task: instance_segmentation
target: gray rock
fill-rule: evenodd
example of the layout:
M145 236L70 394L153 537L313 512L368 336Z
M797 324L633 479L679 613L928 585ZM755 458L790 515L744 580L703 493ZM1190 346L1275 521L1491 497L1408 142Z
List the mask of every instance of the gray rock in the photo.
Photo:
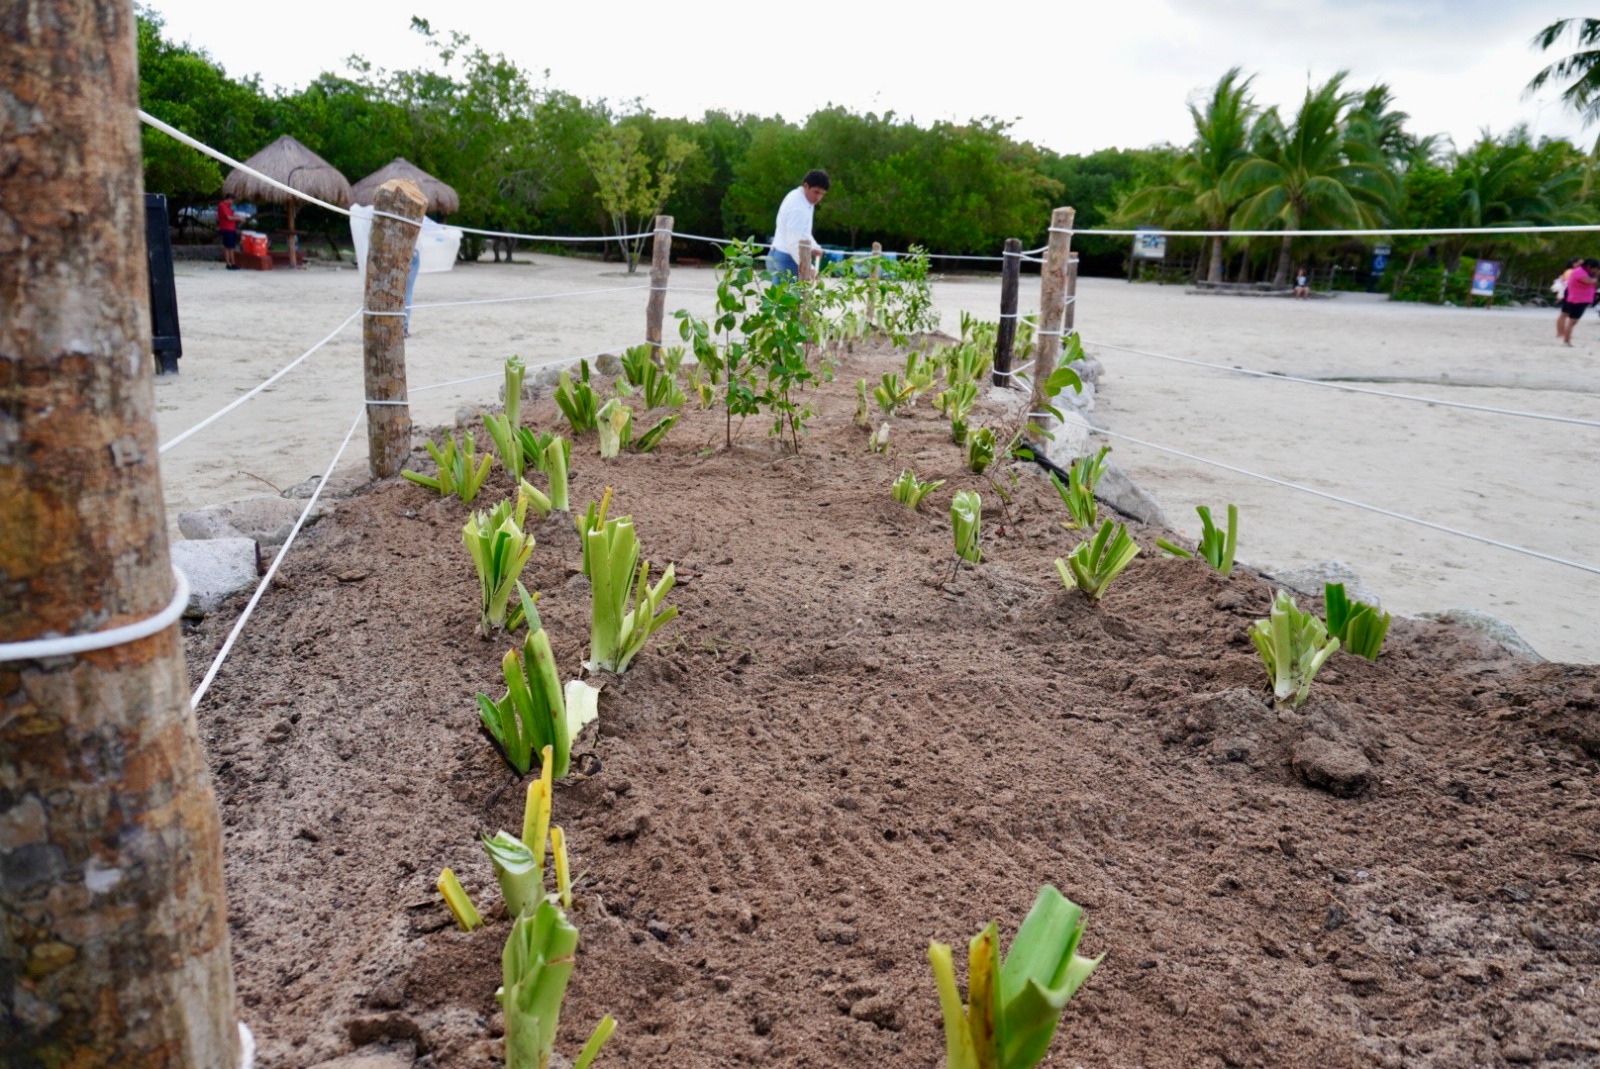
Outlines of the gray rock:
M1467 628L1487 635L1513 654L1534 661L1547 660L1523 639L1510 624L1488 613L1473 608L1459 607L1441 611L1420 614L1421 618Z
M378 1050L367 1052L358 1052L316 1064L310 1069L411 1069L416 1059L408 1050Z
M577 361L559 361L538 366L524 381L524 397L528 397L530 389L537 391L553 390L559 383L560 374L564 371L575 370Z
M1145 524L1171 530L1171 525L1161 507L1154 498L1141 488L1114 463L1108 459L1105 469L1096 487L1095 497L1119 512Z
M305 480L292 486L283 492L282 496L287 499L296 500L305 500L310 498L321 481L321 476L313 475Z
M217 610L229 595L255 587L260 573L258 544L254 539L231 537L190 541L182 540L171 543L171 560L187 577L191 589L185 617L201 618Z
M1052 428L1053 439L1046 444L1047 458L1063 469L1069 468L1075 460L1095 451L1090 446L1090 437L1094 429L1082 415L1072 410L1064 410L1062 423Z
M1339 797L1351 797L1364 791L1371 783L1371 766L1364 754L1356 747L1317 736L1308 736L1297 743L1293 749L1292 767L1309 784L1325 789Z
M179 513L178 528L186 539L201 540L225 538L249 538L268 548L279 546L286 540L303 508L298 502L276 495L260 495L238 501ZM313 510L306 520L308 525L320 518L321 508Z
M620 358L615 353L603 353L598 356L594 364L595 369L602 374L612 376L620 375L623 369Z
M470 405L464 405L457 408L454 417L454 426L459 430L473 431L481 427L480 410L478 406Z
M1342 583L1349 598L1377 606L1381 604L1378 595L1364 584L1353 568L1336 558L1325 561L1298 564L1281 567L1270 567L1264 573L1266 577L1295 593L1310 597L1322 597L1325 583Z

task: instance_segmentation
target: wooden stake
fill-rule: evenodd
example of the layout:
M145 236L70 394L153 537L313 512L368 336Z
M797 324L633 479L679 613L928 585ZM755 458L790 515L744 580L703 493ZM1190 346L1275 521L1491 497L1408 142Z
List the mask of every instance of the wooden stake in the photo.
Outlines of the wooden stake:
M99 632L157 617L175 596L159 467L145 246L134 15L126 0L48 0L9 6L0 54L7 120L0 122L0 220L0 542L0 644ZM96 652L0 664L0 1059L7 1066L116 1066L128 1069L233 1069L240 1056L223 879L221 822L190 704L181 632L175 623L152 636Z
M801 239L798 250L800 254L798 261L799 281L803 283L808 283L814 280L816 276L812 263L812 251L813 247L809 240Z
M652 344L652 358L660 362L665 300L670 270L670 256L674 218L666 215L657 215L653 238L653 253L647 309L646 339Z
M427 199L410 181L395 178L383 184L376 193L365 282L365 310L363 328L365 397L369 401L407 401L403 305L406 283ZM412 426L408 404L367 404L369 472L373 480L397 477L410 450ZM389 215L415 220L418 226Z
M1029 409L1030 414L1042 412L1045 403L1042 386L1054 371L1065 327L1066 291L1071 234L1075 213L1074 208L1062 207L1052 211L1047 249L1041 277L1039 324L1036 333L1035 354ZM1043 426L1049 422L1048 417L1031 416Z
M1008 387L1014 385L1011 373L1013 351L1017 322L1019 281L1021 257L1021 240L1009 237L1004 241L1000 312L993 366L992 381L995 386Z
M881 277L881 266L882 246L880 242L874 241L871 246L872 260L871 277L875 284ZM875 327L877 323L877 287L874 285L868 289L867 304L867 317L868 323Z

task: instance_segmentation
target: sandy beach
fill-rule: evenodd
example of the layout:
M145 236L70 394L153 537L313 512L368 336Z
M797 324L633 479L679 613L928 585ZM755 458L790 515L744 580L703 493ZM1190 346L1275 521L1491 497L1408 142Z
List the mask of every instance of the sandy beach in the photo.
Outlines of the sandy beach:
M1570 350L1554 339L1553 311L1513 309L1475 310L1394 304L1360 295L1309 301L1189 295L1177 288L1087 278L1078 284L1077 327L1105 370L1092 418L1113 432L1591 566L1599 560L1590 536L1600 518L1593 476L1600 463L1600 428L1441 407L1198 368L1110 348L1117 346L1482 406L1594 419L1600 387L1600 347L1593 322L1581 322ZM1547 659L1600 662L1600 576L1352 508L1118 439L1112 442L1115 461L1157 499L1180 532L1197 534L1196 504L1241 509L1239 559L1266 569L1335 558L1349 564L1396 614L1472 606L1506 620ZM516 264L476 263L419 279L407 361L417 424L451 423L459 406L495 400L502 359L516 353L532 366L642 341L647 276L626 277L617 265L521 254ZM360 306L361 278L352 267L229 273L212 264L179 263L177 283L184 344L181 374L156 382L160 438L165 443L247 391L329 335ZM161 456L168 513L282 489L324 470L361 408L361 334L354 321L272 387ZM954 333L962 310L993 319L998 311L998 281L956 277L934 284L944 328ZM675 268L666 307L706 312L711 302L711 270ZM365 437L358 429L339 467L348 479L365 472ZM1024 311L1037 304L1037 278L1023 279ZM483 379L429 390L423 387L476 376Z

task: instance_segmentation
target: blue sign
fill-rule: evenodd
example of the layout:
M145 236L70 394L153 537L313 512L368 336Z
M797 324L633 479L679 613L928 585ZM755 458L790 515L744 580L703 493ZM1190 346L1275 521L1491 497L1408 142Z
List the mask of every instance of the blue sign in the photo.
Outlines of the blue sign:
M1478 297L1493 298L1495 285L1501 265L1500 262L1479 260L1475 264L1473 277L1469 295Z

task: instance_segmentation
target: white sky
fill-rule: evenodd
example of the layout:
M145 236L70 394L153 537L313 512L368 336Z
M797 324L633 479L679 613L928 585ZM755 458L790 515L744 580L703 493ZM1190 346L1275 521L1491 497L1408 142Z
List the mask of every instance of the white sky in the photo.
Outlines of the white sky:
M1308 84L1348 68L1352 88L1388 82L1413 134L1446 133L1463 149L1485 128L1499 134L1520 121L1538 133L1590 142L1548 88L1535 99L1524 99L1523 86L1567 47L1542 55L1528 46L1538 29L1573 12L1570 0L1149 0L1123 3L1025 0L985 10L887 2L761 4L684 0L678 3L414 0L403 6L292 0L246 9L204 0L149 0L166 21L166 37L203 49L236 78L258 72L267 85L298 88L323 71L344 72L351 53L393 70L432 60L408 16L426 17L436 31L458 30L566 92L619 105L637 98L659 115L695 117L711 108L799 119L829 103L928 121L992 116L1014 121L1013 134L1067 154L1188 140L1192 130L1184 103L1235 64L1254 74L1257 100L1292 112Z

